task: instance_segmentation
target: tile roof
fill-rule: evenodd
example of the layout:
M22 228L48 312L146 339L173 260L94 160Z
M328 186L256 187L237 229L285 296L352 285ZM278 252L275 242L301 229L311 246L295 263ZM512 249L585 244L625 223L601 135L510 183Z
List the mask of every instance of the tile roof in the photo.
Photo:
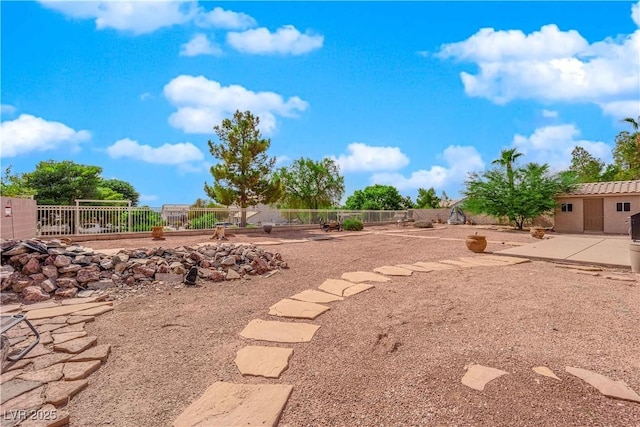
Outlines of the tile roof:
M586 183L578 185L574 191L562 195L601 195L632 194L636 194L640 195L640 180L632 180L630 181L620 181L604 182Z

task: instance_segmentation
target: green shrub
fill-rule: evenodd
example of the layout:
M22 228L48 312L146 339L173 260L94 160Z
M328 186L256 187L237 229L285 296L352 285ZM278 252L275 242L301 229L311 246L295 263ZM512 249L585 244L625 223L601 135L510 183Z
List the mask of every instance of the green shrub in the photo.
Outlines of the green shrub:
M218 222L216 214L212 212L210 212L201 215L190 220L189 224L191 229L209 229L214 228L216 222Z
M413 223L413 226L417 228L433 228L433 224L431 221L421 220L422 221L417 221Z
M357 219L351 218L349 218L344 220L343 224L343 228L344 230L353 231L359 231L363 229L363 222Z

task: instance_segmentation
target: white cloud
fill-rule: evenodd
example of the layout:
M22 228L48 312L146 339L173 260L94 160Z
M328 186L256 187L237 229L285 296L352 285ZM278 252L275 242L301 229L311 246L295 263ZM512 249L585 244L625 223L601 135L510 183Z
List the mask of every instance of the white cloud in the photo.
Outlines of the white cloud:
M140 99L141 101L145 101L154 97L153 96L151 93L147 92L146 92L140 95Z
M10 115L15 113L16 111L16 107L13 106L8 104L1 104L0 107L0 113L3 114L8 114Z
M497 31L491 28L483 28L465 41L442 45L439 57L456 59L475 63L479 69L475 74L464 72L460 74L466 93L470 96L486 98L498 104L503 104L516 99L530 99L548 102L594 103L601 107L606 114L616 110L610 104L639 100L640 94L640 29L629 35L590 43L575 30L563 31L551 23L527 35L519 30ZM637 3L634 7L634 17L640 14Z
M370 180L372 184L392 185L401 190L407 190L433 187L437 189L450 188L457 185L461 185L466 178L468 173L483 170L485 166L480 155L474 146L455 146L451 145L444 150L441 157L446 166L434 165L429 170L424 169L412 172L408 178L398 173L377 173L373 175Z
M222 51L218 45L212 44L205 34L200 34L195 35L190 41L182 45L180 51L180 56L188 56L188 57L200 55L221 55Z
M628 117L637 117L640 113L640 100L628 100L624 101L617 101L599 104L603 111L608 115L617 119Z
M568 168L571 163L571 153L576 146L581 146L594 156L607 162L611 161L612 153L612 147L603 142L586 140L577 138L580 133L579 129L571 124L562 124L564 125L549 126L536 129L532 135L526 136L516 134L513 139L512 145L525 155L526 162L548 163L552 170L556 171Z
M5 121L0 124L0 138L2 141L2 157L13 157L35 151L48 151L63 147L68 147L73 151L77 150L80 143L91 138L90 132L83 130L77 131L59 122L45 120L41 118L26 114L21 114L17 119L9 121Z
M58 11L71 18L95 20L97 30L109 28L116 30L130 32L136 35L150 33L161 28L186 23L195 17L197 12L196 3L189 1L95 1L91 2L75 1L40 1L43 6Z
M637 26L640 27L640 2L636 3L637 4L632 5L632 11L631 15L632 19Z
M323 35L314 35L308 31L302 34L293 25L285 25L277 30L275 33L270 33L268 29L263 27L239 32L229 32L227 35L227 41L232 47L241 52L256 54L287 54L300 55L322 47L324 39Z
M257 25L256 20L248 14L235 12L229 10L225 10L219 7L215 7L214 9L208 12L201 12L196 19L196 24L203 27L209 27L211 26L222 29L244 29L253 27Z
M291 160L291 158L289 156L285 155L279 155L281 156L276 156L276 161L275 166L282 166L285 164L290 162Z
M558 112L553 110L542 109L542 116L546 118L557 118L558 116Z
M164 88L164 95L171 104L177 107L177 111L169 116L169 124L188 133L213 133L213 126L220 124L223 119L232 115L236 110L251 111L260 118L260 130L265 133L272 133L276 127L276 116L289 117L295 117L297 113L305 110L309 104L296 96L291 97L285 101L281 95L273 92L254 92L238 85L223 86L217 81L209 80L203 76L197 76L181 75L171 80Z
M177 165L186 164L193 161L202 161L204 157L203 153L194 145L190 143L165 144L159 147L153 147L149 145L142 145L135 141L128 138L123 138L107 148L107 152L109 156L116 159L125 157L140 160L149 163L156 164Z
M348 145L347 149L348 154L342 154L337 157L333 156L329 157L334 160L340 168L341 173L347 173L356 172L394 170L400 169L409 164L409 159L406 155L402 153L399 147L393 147L389 146L385 147L374 146L370 146L363 143L355 142Z

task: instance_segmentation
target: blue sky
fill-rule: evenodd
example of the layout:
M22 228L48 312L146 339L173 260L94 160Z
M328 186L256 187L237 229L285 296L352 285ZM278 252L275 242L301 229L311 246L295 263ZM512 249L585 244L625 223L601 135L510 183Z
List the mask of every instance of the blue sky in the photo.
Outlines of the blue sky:
M619 119L640 114L640 2L330 2L1 2L1 40L2 168L11 165L14 172L31 172L40 160L68 160L103 167L103 177L127 180L142 194L141 204L191 203L205 196L203 184L212 181L208 168L217 161L208 152L207 140L216 138L212 127L237 109L250 110L261 117L263 135L271 139L270 153L283 166L303 156L315 159L335 157L345 178L346 196L371 184L390 184L414 199L418 188L435 188L457 198L467 173L489 167L502 148L518 147L525 161L547 162L555 169L567 168L572 150L577 144L609 162L616 134L627 127Z

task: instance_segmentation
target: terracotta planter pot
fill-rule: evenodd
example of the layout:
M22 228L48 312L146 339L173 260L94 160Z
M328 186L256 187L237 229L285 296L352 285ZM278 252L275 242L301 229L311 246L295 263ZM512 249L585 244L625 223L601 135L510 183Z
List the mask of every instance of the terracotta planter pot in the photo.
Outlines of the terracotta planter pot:
M481 236L477 235L470 235L466 237L465 244L469 250L475 253L483 253L487 245L486 236Z
M534 227L530 228L530 235L533 237L538 239L542 239L544 237L545 233L545 229L541 227Z
M163 227L161 226L153 226L152 229L152 237L156 240L164 240L163 233Z

